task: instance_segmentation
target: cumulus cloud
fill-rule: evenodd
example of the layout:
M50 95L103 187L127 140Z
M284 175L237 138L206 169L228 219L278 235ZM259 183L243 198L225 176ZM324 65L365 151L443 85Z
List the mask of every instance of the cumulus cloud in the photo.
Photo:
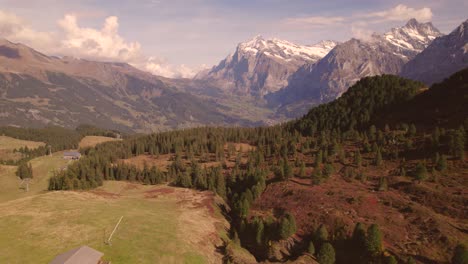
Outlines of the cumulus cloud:
M64 38L61 42L64 49L75 56L82 57L97 58L129 62L136 60L141 56L141 45L137 42L127 42L118 34L119 23L117 17L111 16L106 19L101 29L99 30L91 28L80 27L77 22L77 19L75 15L68 14L62 19L58 21L59 26L61 27L64 33Z
M0 36L14 42L19 42L23 43L27 45L34 45L35 48L42 50L46 50L53 46L55 42L54 34L50 32L43 32L34 30L28 23L19 17L12 13L5 12L0 9Z
M155 56L147 56L142 50L141 43L128 41L119 34L119 24L118 17L114 16L107 17L100 29L81 27L78 22L77 16L73 14L67 14L57 22L59 27L59 32L45 32L37 31L21 18L14 14L0 10L0 36L15 42L20 42L33 48L43 52L55 55L72 56L79 58L84 58L94 60L126 62L140 69L150 72L154 74L172 78L179 77L189 78L195 75L195 70L183 65L176 66L170 64L166 61Z
M424 8L417 9L400 4L390 9L382 11L374 12L364 15L363 17L380 19L378 20L383 21L405 21L410 19L415 18L420 21L425 22L431 20L433 15L431 9L427 7L422 7Z
M153 57L151 57L144 63L143 68L147 71L153 73L153 74L173 78L190 78L194 76L199 70L204 68L205 66L201 66L196 69L188 67L184 64L180 65L171 65L160 61L162 60Z

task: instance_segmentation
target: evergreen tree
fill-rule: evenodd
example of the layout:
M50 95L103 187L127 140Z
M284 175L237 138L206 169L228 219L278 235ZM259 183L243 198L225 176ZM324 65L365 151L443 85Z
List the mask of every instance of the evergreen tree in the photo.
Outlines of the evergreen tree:
M330 243L326 242L321 246L319 251L317 255L317 259L320 264L334 264L335 262L335 251L333 247Z
M261 245L263 241L264 233L264 225L263 220L257 217L255 217L254 220L255 234L255 238L257 245Z
M382 163L382 157L380 149L378 149L375 156L374 163L376 166L380 166Z
M316 244L319 245L319 246L328 241L328 231L325 225L321 224L319 227L316 231L314 235L314 239Z
M308 249L308 253L312 255L316 254L315 253L315 247L313 241L310 241L309 244Z
M423 163L419 162L416 166L415 169L415 173L414 175L416 180L420 181L424 181L427 177L428 175L426 167Z
M325 166L324 171L324 175L327 179L332 173L333 175L334 169L333 164L329 163L328 162Z
M290 235L290 224L288 218L284 217L282 217L280 221L279 235L281 239L287 239Z
M323 162L323 153L321 149L316 155L315 161L315 165L316 167L321 165Z
M388 182L387 177L380 177L379 180L379 185L378 190L381 191L387 191L388 189Z
M287 179L291 178L293 173L292 169L287 159L284 159L283 165L284 177Z
M362 165L362 158L361 154L359 150L358 150L355 152L354 163L359 169Z
M382 235L380 230L377 224L373 224L368 228L367 232L366 241L366 249L369 256L374 257L378 256L382 251L383 250L382 241Z
M466 246L462 244L458 244L460 245L457 245L454 251L453 258L452 256L451 263L454 264L468 264L468 250Z
M17 169L16 174L20 179L32 178L33 177L33 173L31 164L23 162L24 163L20 163Z
M386 257L385 260L385 264L396 264L398 263L395 257L391 255L391 256Z
M355 225L351 240L353 249L353 251L357 257L356 261L360 261L362 258L366 249L366 242L367 240L366 235L366 231L363 224L359 222Z
M290 236L296 233L297 230L295 218L292 214L288 213L287 213L285 217L288 219L289 225L289 236Z
M446 170L447 168L447 157L444 155L442 155L438 160L436 166L436 168L437 170L442 172Z
M299 176L303 178L304 177L306 176L305 166L305 162L303 160L300 165L300 169Z

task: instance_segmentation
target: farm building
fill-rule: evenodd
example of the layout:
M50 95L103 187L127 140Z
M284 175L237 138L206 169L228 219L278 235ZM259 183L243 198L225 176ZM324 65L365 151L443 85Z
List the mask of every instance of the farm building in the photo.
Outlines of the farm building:
M80 159L81 155L78 151L68 151L63 153L65 154L63 155L64 159L75 160Z
M54 258L49 264L106 264L110 263L108 262L101 260L101 259L104 254L87 246L83 246L73 249L61 254Z

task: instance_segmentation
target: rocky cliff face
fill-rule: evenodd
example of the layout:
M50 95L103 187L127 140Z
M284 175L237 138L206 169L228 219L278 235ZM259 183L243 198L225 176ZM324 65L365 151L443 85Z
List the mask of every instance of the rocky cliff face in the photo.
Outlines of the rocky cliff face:
M468 20L466 20L448 35L437 38L423 51L405 65L402 70L401 75L408 78L422 81L429 85L435 82L439 82L456 72L467 67L468 67Z
M288 87L267 97L271 105L280 106L280 113L291 117L303 113L313 105L328 102L338 97L362 77L384 74L398 74L406 63L413 58L432 42L436 37L443 35L430 23L419 23L412 18L405 26L393 29L382 35L374 34L367 40L353 39L338 45L323 58L314 64L303 65L291 78Z
M201 79L215 83L224 90L231 91L243 95L248 94L261 97L267 94L278 91L288 85L288 79L297 69L305 64L314 63L327 54L337 44L332 41L323 41L311 46L305 46L297 45L287 41L276 39L265 39L261 36L257 36L252 40L239 44L234 54L230 55L210 70L201 73L196 76L196 79Z

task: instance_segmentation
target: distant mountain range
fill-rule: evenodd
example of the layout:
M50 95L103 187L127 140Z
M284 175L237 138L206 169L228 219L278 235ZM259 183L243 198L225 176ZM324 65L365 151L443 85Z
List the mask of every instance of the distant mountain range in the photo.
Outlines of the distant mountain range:
M270 104L280 107L279 113L293 118L298 113L305 113L310 107L334 100L360 79L364 77L385 74L399 74L404 65L422 51L435 39L443 35L430 23L418 23L415 19L411 19L404 27L394 28L390 31L382 35L374 34L367 40L352 39L336 46L324 58L313 64L309 64L304 66L292 75L289 85L282 90L268 97Z
M200 72L194 79L171 79L152 75L124 63L101 62L65 57L61 58L45 55L27 46L0 39L0 125L25 126L57 125L67 127L73 127L85 123L126 132L148 132L205 125L231 125L252 126L273 124L301 116L314 106L334 100L360 79L367 76L390 74L398 75L432 84L468 66L467 20L446 37L430 23L420 23L412 19L402 26L383 34L374 34L368 39L352 39L345 42L323 41L313 45L300 45L277 39L266 39L260 36L239 44L234 52L211 69Z
M436 39L424 50L404 66L402 70L401 75L408 78L422 81L429 85L433 83L441 81L461 69L468 67L468 19L448 35Z
M302 65L314 63L321 59L332 49L338 44L333 41L322 41L314 45L309 46L305 45L298 45L284 40L274 39L265 39L261 36L257 36L251 40L238 44L236 51L210 70L199 73L195 78L215 83L219 87L225 90L244 95L249 94L255 96L263 96L270 93L275 92L287 86L290 76L298 70Z
M145 132L206 125L225 125L229 124L252 125L249 121L234 117L225 107L207 99L179 90L176 86L176 81L152 75L137 69L127 64L99 62L70 58L59 58L44 55L24 45L12 43L6 40L0 40L0 124L15 126L36 126L53 125L72 127L85 123L128 132Z

